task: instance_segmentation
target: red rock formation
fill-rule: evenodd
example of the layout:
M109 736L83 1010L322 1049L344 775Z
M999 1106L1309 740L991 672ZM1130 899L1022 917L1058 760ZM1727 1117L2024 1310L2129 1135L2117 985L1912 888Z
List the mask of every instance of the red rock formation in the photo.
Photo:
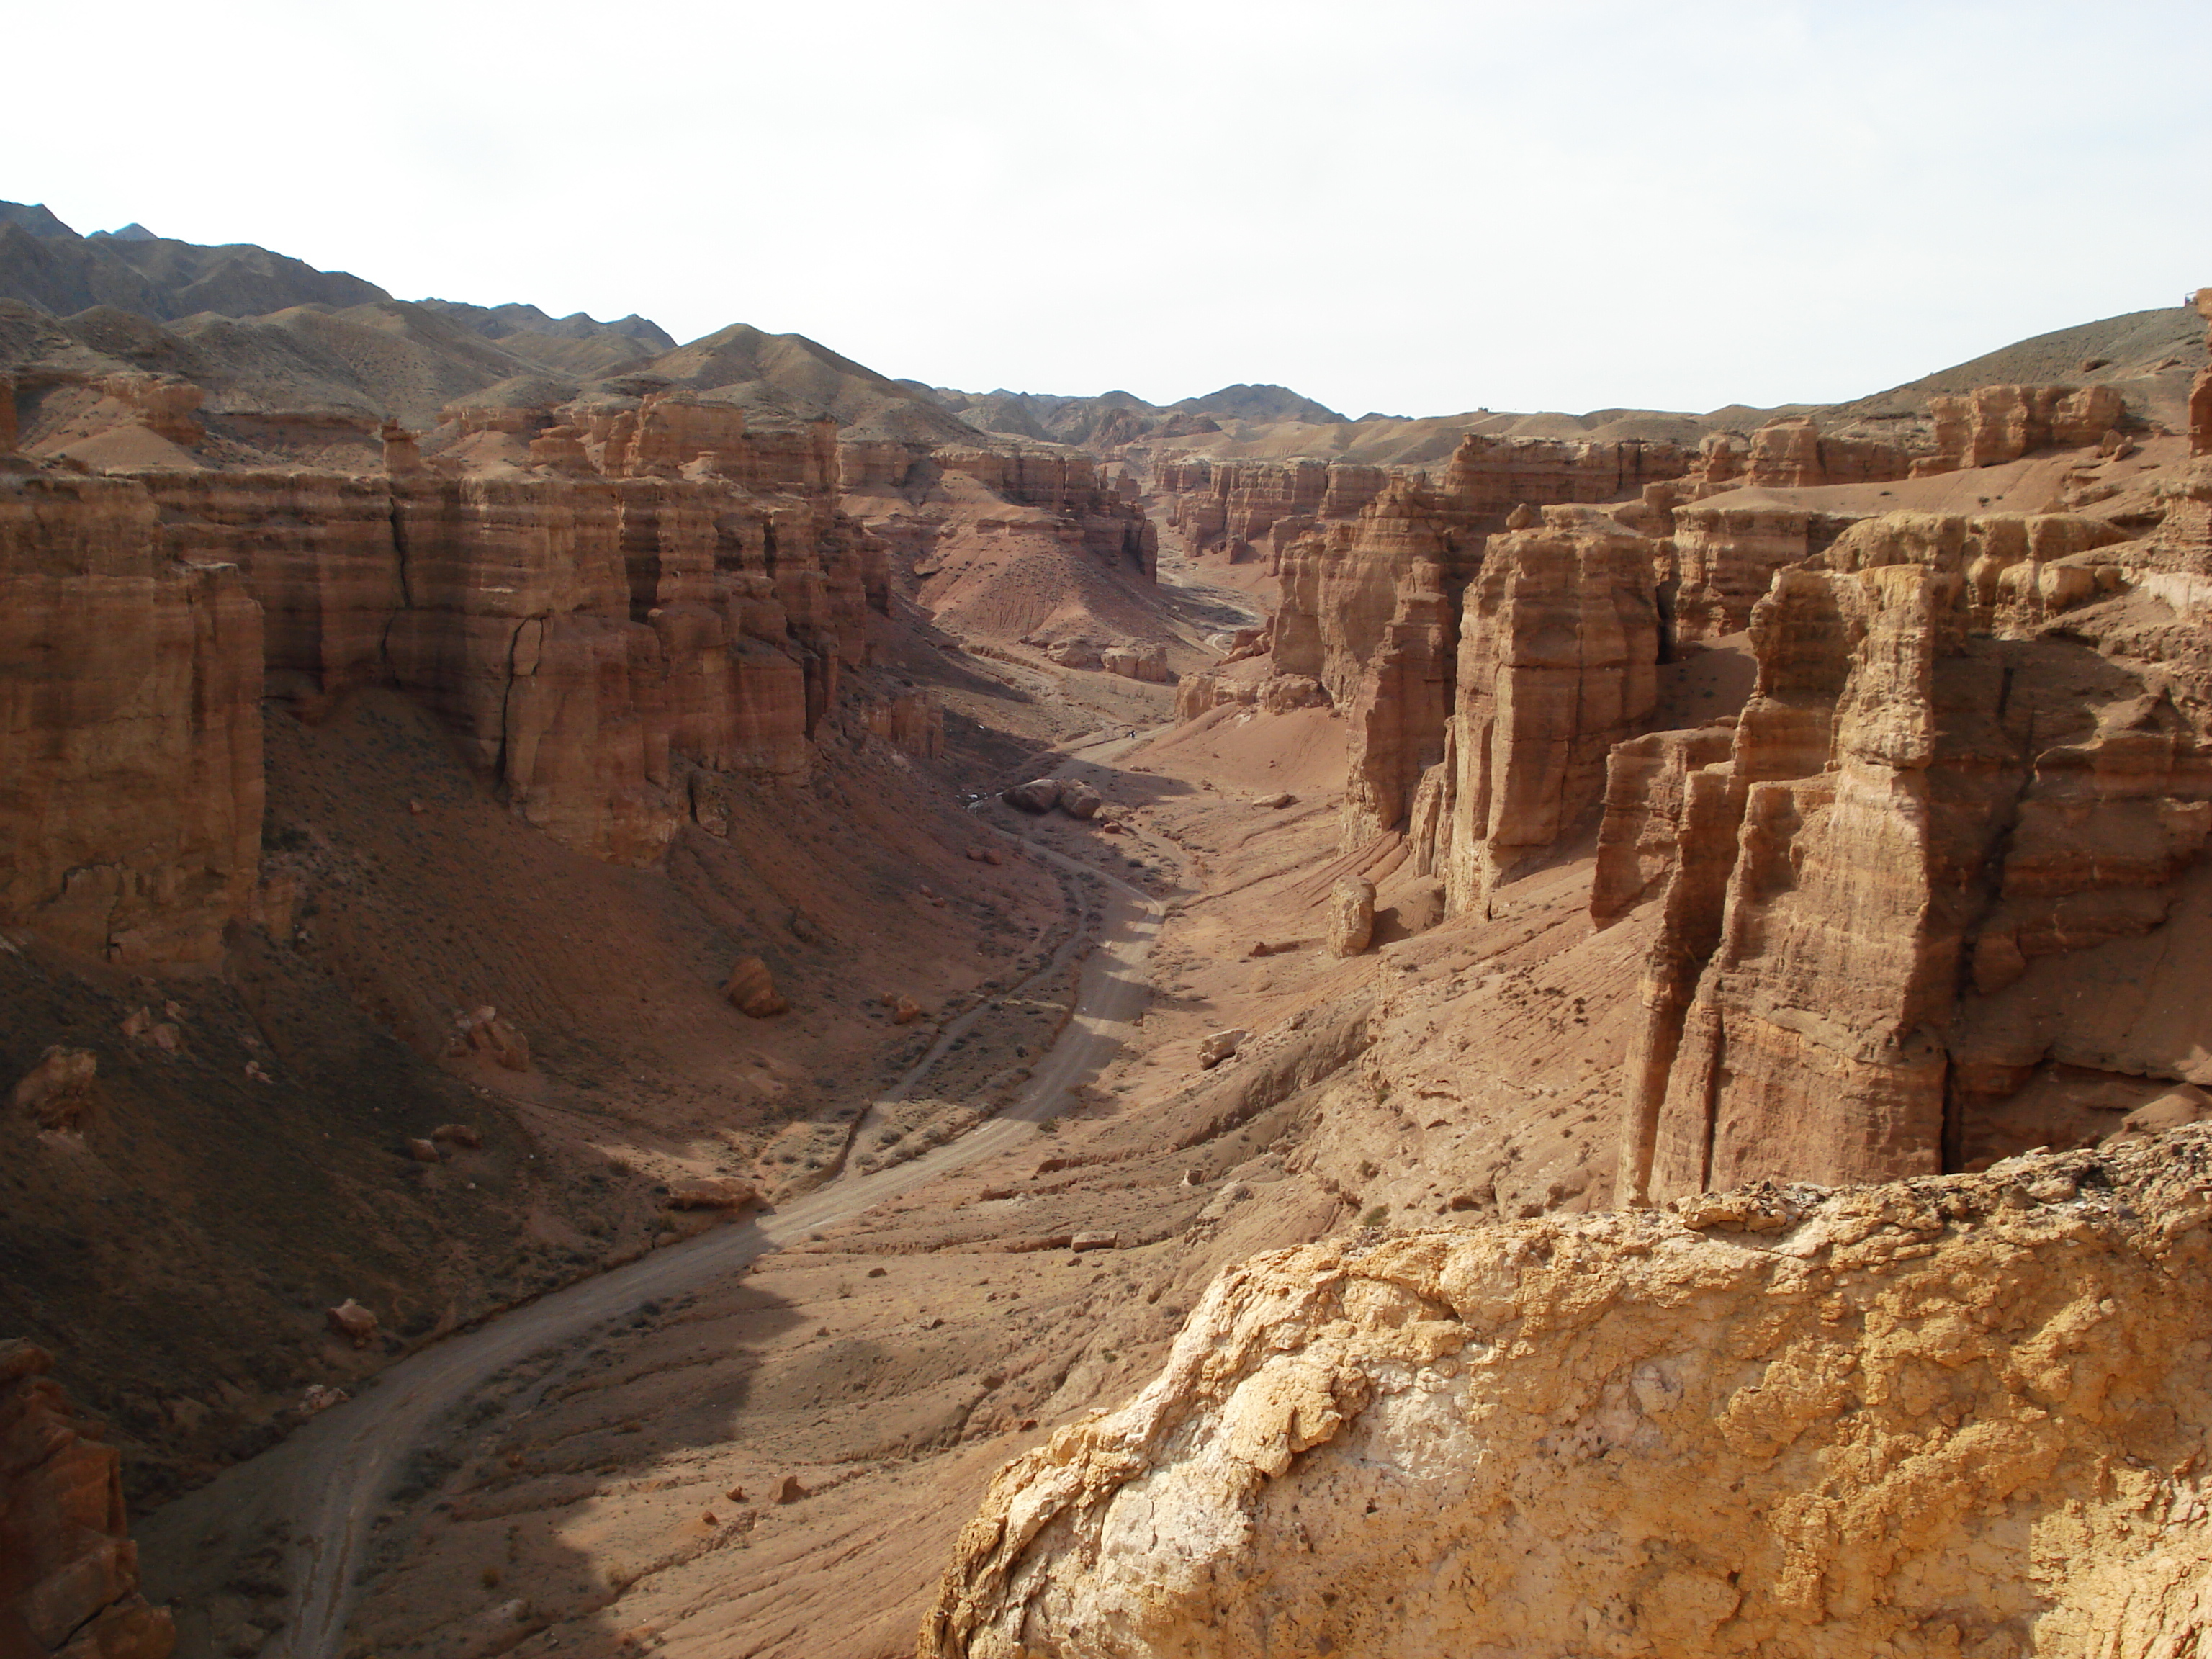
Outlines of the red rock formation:
M1638 734L1656 703L1659 637L1650 542L1598 514L1552 507L1541 526L1492 538L1480 573L1467 587L1458 658L1455 775L1446 781L1448 843L1439 860L1454 909L1480 904L1532 854L1554 843L1604 799L1607 755L1613 745Z
M1079 449L1006 440L990 446L947 445L933 451L932 459L943 471L966 474L1008 502L1047 509L1066 519L1087 556L1105 562L1127 564L1151 578L1157 573L1157 527L1101 473L1097 458Z
M1401 576L1394 612L1349 712L1352 733L1344 807L1343 844L1349 848L1405 822L1424 773L1444 758L1447 729L1454 709L1455 654L1459 641L1459 617L1440 564L1419 558Z
M52 1366L49 1355L27 1342L0 1343L0 1652L11 1659L167 1659L176 1639L169 1613L149 1605L139 1590L136 1546L127 1539L118 1453L98 1439L98 1427L78 1418L57 1386L43 1375Z
M264 690L313 712L355 687L382 683L411 692L441 715L473 763L502 783L518 812L571 845L617 862L650 862L693 808L690 770L786 778L805 774L845 674L865 665L866 612L889 605L880 547L837 513L827 492L836 459L824 428L752 432L733 405L650 398L597 422L590 451L617 472L471 477L402 465L389 476L197 471L96 480L57 471L0 479L0 581L15 707L3 757L17 784L0 806L0 836L12 850L0 890L0 920L31 926L67 946L132 963L206 961L219 951L223 927L247 915L256 877L261 800L258 716ZM941 751L941 726L923 699L895 695L862 721L920 757Z
M2189 424L2192 458L2212 454L2212 368L2199 370L2192 380L2188 405ZM2208 345L2212 345L2212 289L2197 289L2192 300L2198 314L2206 320ZM0 451L5 450L4 434L0 432Z
M1936 397L1931 402L1936 454L1915 461L1911 475L1917 477L2003 464L2048 446L2095 446L2122 418L2125 409L2120 393L2111 386L2028 386L2006 385L1979 388L1966 397Z
M1324 689L1311 677L1291 675L1263 675L1253 678L1207 672L1183 676L1177 684L1176 719L1193 720L1216 708L1238 703L1273 714L1301 708L1326 706L1329 700Z
M1672 605L1674 636L1679 642L1706 640L1741 632L1778 568L1802 562L1826 549L1850 520L1808 508L1769 501L1733 506L1722 501L1680 506L1672 512L1676 586Z
M1638 495L1647 483L1679 477L1689 471L1692 459L1676 445L1632 440L1608 443L1582 443L1546 439L1496 438L1470 433L1462 439L1439 481L1439 487L1463 511L1475 516L1505 514L1518 505L1594 504Z
M1734 720L1695 730L1653 732L1616 744L1607 757L1604 815L1601 825L1590 909L1592 919L1601 927L1667 890L1687 848L1702 842L1689 823L1696 810L1697 776L1704 769L1729 761L1734 747Z
M1905 446L1884 441L1822 434L1810 416L1778 417L1753 431L1741 458L1740 473L1727 479L1733 485L1773 489L1790 489L1897 480L1911 476L1913 457Z
M219 952L224 926L244 915L256 881L262 804L259 754L263 645L260 612L234 566L168 558L155 503L143 489L123 481L42 475L0 478L0 659L8 663L8 717L0 722L0 766L10 785L0 796L0 842L9 852L0 896L0 921L31 927L67 947L127 963L210 960Z
M1313 527L1316 520L1352 520L1385 488L1392 474L1384 468L1364 465L1304 460L1288 462L1198 459L1164 461L1156 471L1153 490L1165 501L1167 522L1183 532L1195 552L1248 548L1265 543L1278 554L1293 536Z
M2195 726L2112 653L2043 633L2062 611L2070 634L2133 627L2128 604L2095 602L2132 586L2158 549L2117 550L2112 526L2066 516L1895 514L1852 526L1813 568L1784 568L1753 616L1759 690L1734 729L1649 738L1615 754L1592 908L1601 922L1659 890L1662 921L1645 975L1646 1028L1630 1059L1621 1192L1632 1202L1771 1176L1829 1182L1888 1178L2013 1149L1996 1126L2038 1063L2057 1050L2089 1065L2098 1042L2052 1043L2060 1007L2082 1008L2090 951L2125 948L2174 923L2185 876L2212 830L2212 771ZM2109 1069L2141 1077L2188 1078L2193 1048L2169 1031ZM2130 647L2165 649L2176 637L2160 633Z
M1270 653L1274 672L1317 679L1340 707L1352 702L1398 610L1399 584L1417 563L1428 563L1454 597L1480 558L1482 540L1474 514L1459 497L1405 476L1395 476L1355 520L1328 521L1297 540L1278 562L1282 600L1269 626Z
M945 743L944 710L926 693L916 691L865 700L860 707L860 717L866 731L915 759L932 762L942 758Z

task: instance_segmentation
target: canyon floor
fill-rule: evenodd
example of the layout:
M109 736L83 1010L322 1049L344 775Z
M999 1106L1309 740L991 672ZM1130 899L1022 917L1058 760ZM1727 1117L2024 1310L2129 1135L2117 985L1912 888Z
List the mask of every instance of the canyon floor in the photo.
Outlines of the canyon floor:
M1091 992L1019 1101L984 1126L915 1162L825 1185L756 1222L725 1227L428 1350L270 1456L155 1514L144 1533L151 1592L178 1602L184 1653L229 1654L272 1643L301 1656L615 1652L647 1645L705 1653L873 1656L907 1652L957 1533L1000 1464L1139 1388L1210 1280L1247 1255L1395 1220L1442 1224L1495 1217L1501 1193L1527 1212L1580 1205L1608 1176L1614 1079L1588 1056L1619 1042L1644 936L1634 926L1590 934L1586 855L1527 881L1497 916L1440 924L1428 883L1393 880L1389 845L1364 861L1382 880L1377 952L1346 961L1324 949L1324 899L1348 862L1336 853L1344 723L1318 708L1273 717L1230 711L1146 738L1076 749L1064 766L1117 805L1124 833L988 804L978 812L1054 861L1099 871L1119 901L1102 954L1141 1006L1094 1016ZM1377 1073L1347 1083L1346 1068L1374 1041L1432 1054L1436 1076L1395 1101ZM325 1560L344 1537L367 1574L341 1632ZM1232 1022L1251 1031L1237 1056L1202 1070L1200 1041ZM1146 901L1162 910L1157 938L1135 951L1117 934Z
M20 210L0 223L0 270L90 273L151 310L0 296L0 653L5 665L1 1062L0 1343L0 1659L581 1659L598 1655L1162 1658L1302 1653L2181 1655L2212 1641L2200 1451L2212 1035L2197 938L2212 916L2212 294L2032 340L1850 405L1347 422L1279 386L1225 387L1215 409L936 391L739 325L678 347L653 328L407 301L284 267L323 297L231 319L156 290L175 262L236 277L234 252L116 252ZM2179 1638L2088 1646L2105 1607Z

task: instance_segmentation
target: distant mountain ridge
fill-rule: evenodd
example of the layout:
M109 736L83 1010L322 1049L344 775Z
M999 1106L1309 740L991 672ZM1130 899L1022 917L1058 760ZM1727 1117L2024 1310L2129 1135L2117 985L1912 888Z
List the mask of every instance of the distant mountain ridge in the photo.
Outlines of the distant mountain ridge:
M0 203L0 296L21 300L59 319L105 305L167 323L207 313L237 318L264 316L307 304L344 308L395 299L388 290L349 273L319 270L306 262L253 244L200 245L163 237L135 222L115 231L81 235L42 204ZM655 323L636 315L603 324L580 312L557 319L532 305L474 306L438 299L420 302L492 340L525 334L570 342L610 338L633 343L641 358L673 349L676 341Z
M1237 383L1165 405L1154 404L1120 389L1085 397L1011 392L1003 388L979 394L908 381L900 384L930 395L970 422L988 430L1043 441L1082 445L1115 445L1145 438L1190 436L1218 432L1222 420L1269 425L1281 423L1342 424L1347 417L1287 387L1269 383Z

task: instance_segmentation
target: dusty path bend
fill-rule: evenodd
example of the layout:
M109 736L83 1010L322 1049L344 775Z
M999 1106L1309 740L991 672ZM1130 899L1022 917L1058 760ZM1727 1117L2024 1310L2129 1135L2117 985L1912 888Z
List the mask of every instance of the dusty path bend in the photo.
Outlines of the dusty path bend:
M1083 964L1073 1016L1014 1104L963 1136L908 1163L865 1176L848 1175L775 1212L721 1228L543 1297L413 1355L384 1371L356 1397L307 1423L283 1443L156 1513L141 1531L150 1557L182 1560L198 1535L247 1508L289 1531L287 1620L267 1651L276 1659L337 1659L373 1527L404 1463L436 1420L505 1367L637 1309L644 1302L681 1295L824 1227L845 1222L949 1170L1010 1149L1061 1110L1072 1086L1102 1068L1121 1045L1150 991L1144 970L1161 915L1160 903L1129 884L1030 842L1022 842L1030 855L1103 883L1108 895L1096 948ZM911 1086L973 1014L952 1024L899 1086Z

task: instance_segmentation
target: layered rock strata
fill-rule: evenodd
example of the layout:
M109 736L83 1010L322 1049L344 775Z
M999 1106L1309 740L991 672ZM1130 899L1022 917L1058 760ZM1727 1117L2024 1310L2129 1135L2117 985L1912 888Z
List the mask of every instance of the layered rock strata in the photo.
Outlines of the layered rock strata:
M939 471L965 474L1011 504L1043 508L1060 518L1072 530L1075 541L1087 556L1109 565L1127 566L1151 580L1158 572L1158 527L1102 472L1097 459L1082 451L1057 446L1003 444L988 446L947 445L933 449L929 460Z
M2199 1633L2208 1526L2198 1444L2211 1414L2197 1285L2212 1262L2212 1152L2199 1129L2156 1145L1836 1194L1768 1187L1703 1200L1680 1214L1589 1215L1306 1247L1258 1257L1214 1282L1150 1386L1119 1412L1066 1426L1000 1474L962 1537L917 1651L966 1659L1195 1659L1261 1653L1580 1655L1595 1651L1754 1655L2187 1652Z
M207 961L220 952L224 926L244 911L256 881L263 799L260 755L264 643L261 611L237 564L201 555L168 556L156 500L134 483L78 477L0 475L0 652L8 708L0 724L0 763L10 782L0 802L0 923L28 926L69 948L125 963Z
M1494 888L1590 814L1603 797L1607 753L1644 728L1656 703L1660 635L1650 541L1598 514L1553 508L1544 524L1491 538L1480 574L1468 586L1461 628L1452 763L1443 779L1439 818L1449 836L1438 859L1451 907L1461 910L1486 902Z
M118 1452L99 1438L99 1426L79 1417L49 1376L52 1357L27 1342L0 1342L0 1651L13 1659L167 1659L176 1639L169 1613L149 1604L140 1591L137 1549L127 1535Z
M67 946L127 962L201 962L217 953L224 925L244 917L255 881L261 809L259 709L265 691L312 714L364 684L396 685L436 710L474 766L501 781L518 813L571 846L620 863L650 862L693 810L692 772L770 779L805 775L847 676L866 665L866 617L889 604L881 564L826 494L836 457L814 432L750 444L739 410L650 399L641 410L609 415L584 446L614 474L453 476L428 467L379 479L331 473L189 471L96 480L56 471L0 477L0 581L8 595L12 791L0 840L9 851L0 920L29 925ZM919 694L884 688L865 696L859 726L922 758L942 750L942 720Z
M1644 975L1645 1029L1630 1054L1620 1195L1636 1203L1770 1176L1852 1182L1930 1171L2008 1150L2000 1121L2041 1062L2088 1063L2143 1084L2191 1077L2191 1038L2165 1030L2121 1056L2059 1041L2048 1006L2126 969L2081 954L2183 925L2189 869L2212 825L2212 786L2199 723L2174 707L2172 671L2142 658L2177 643L2169 633L2139 634L2142 600L2125 594L2151 550L2117 549L2112 526L2063 516L1897 514L1853 526L1813 568L1783 568L1751 617L1758 690L1734 726L1648 738L1613 755L1592 908L1601 922L1657 892L1663 918ZM2057 958L2033 994L2013 992L2039 958Z
M1937 397L1930 401L1936 454L1914 461L1913 477L2001 465L2049 446L2094 446L2123 421L2125 408L2120 392L2109 386L2002 385L1979 388L1966 397Z
M1765 594L1775 570L1803 562L1824 551L1852 520L1851 517L1775 501L1735 505L1719 501L1682 505L1670 512L1674 585L1669 604L1672 637L1680 644L1700 641L1739 633L1747 625L1752 608Z
M1153 491L1165 501L1167 523L1182 533L1196 553L1225 550L1234 559L1263 545L1273 555L1320 520L1352 519L1386 487L1391 473L1380 466L1310 460L1285 462L1195 459L1163 462L1156 471Z

